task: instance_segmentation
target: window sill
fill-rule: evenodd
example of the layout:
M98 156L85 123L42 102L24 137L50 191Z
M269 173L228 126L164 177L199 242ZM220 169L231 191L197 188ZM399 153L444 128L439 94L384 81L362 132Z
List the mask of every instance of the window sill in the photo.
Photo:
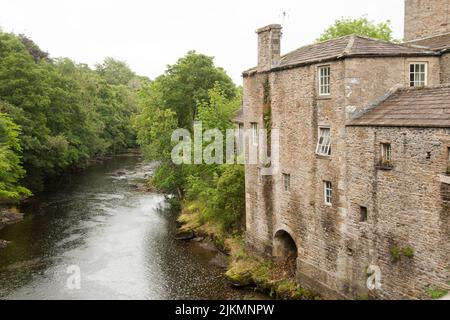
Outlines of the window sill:
M321 159L330 161L332 160L331 156L327 156L318 154L316 152L316 157L317 159Z
M383 171L392 171L394 168L394 166L380 165L376 165L376 167L375 165L376 169Z
M326 95L328 96L317 96L316 99L319 100L330 100L332 99L331 95Z

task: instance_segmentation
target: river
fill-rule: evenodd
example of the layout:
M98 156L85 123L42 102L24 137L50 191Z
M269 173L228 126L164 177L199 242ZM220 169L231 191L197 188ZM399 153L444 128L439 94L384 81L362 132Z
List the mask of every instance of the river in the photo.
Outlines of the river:
M118 157L103 164L89 168L82 174L65 176L50 185L45 193L20 209L26 216L23 222L7 227L0 231L0 239L11 241L8 247L0 252L0 299L212 299L251 299L257 297L252 293L232 289L223 276L223 269L211 262L220 257L216 251L195 243L184 243L174 240L176 215L168 206L164 197L159 194L139 192L132 186L152 172L152 165L137 157ZM66 285L73 270L79 270L81 276L80 289Z

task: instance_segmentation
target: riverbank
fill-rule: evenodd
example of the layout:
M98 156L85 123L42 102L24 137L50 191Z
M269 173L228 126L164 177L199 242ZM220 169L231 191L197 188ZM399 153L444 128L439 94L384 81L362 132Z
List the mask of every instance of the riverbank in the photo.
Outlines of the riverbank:
M180 240L189 241L201 242L205 239L211 239L217 248L228 256L228 266L225 275L231 284L236 287L245 290L255 290L268 295L268 297L275 299L292 300L312 300L321 299L318 295L311 292L298 285L295 280L286 261L270 261L250 255L245 248L245 241L242 235L237 234L233 235L228 234L222 230L218 224L213 221L206 221L202 217L202 208L201 204L194 202L189 203L183 203L181 213L177 220L179 224L179 231L178 236Z
M8 209L0 207L0 230L2 230L5 226L15 224L22 221L24 216L22 213L20 213L18 209L14 207ZM0 239L0 250L5 249L10 242Z

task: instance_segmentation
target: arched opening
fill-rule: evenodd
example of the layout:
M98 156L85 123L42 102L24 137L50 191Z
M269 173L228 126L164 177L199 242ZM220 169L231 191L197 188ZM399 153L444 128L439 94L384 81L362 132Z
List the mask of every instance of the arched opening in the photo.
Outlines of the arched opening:
M287 232L283 230L279 230L276 234L274 238L274 249L273 253L277 267L284 273L283 277L292 278L296 276L297 260L298 250L295 242L291 235Z

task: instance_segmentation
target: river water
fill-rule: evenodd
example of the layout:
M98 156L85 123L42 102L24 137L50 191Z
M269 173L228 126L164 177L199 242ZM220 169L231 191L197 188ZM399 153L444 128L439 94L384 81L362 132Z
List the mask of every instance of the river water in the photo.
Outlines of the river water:
M232 289L222 275L224 270L212 263L219 257L217 252L193 243L181 243L174 240L176 214L170 211L163 195L139 192L132 186L152 172L152 166L138 157L119 157L100 165L90 168L82 174L65 176L50 186L44 195L40 195L35 201L22 207L25 217L23 222L7 227L0 231L0 239L11 241L8 247L0 252L0 299L248 299L255 298L253 294ZM81 277L80 288L67 285L77 283L73 277L79 269Z

